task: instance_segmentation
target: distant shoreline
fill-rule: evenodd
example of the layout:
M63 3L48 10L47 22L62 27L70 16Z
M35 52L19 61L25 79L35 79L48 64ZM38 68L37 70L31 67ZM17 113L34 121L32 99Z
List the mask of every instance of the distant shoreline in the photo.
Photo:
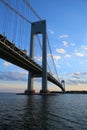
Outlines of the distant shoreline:
M64 94L62 93L67 94L87 94L87 91L69 91L61 92L55 91L51 91L51 93L55 93Z
M50 93L43 94L37 93L33 94L29 94L30 95L48 95L46 96L50 95L63 94L87 94L87 91L64 91L66 92L58 91L50 91ZM18 95L28 95L28 94L22 93L15 93Z

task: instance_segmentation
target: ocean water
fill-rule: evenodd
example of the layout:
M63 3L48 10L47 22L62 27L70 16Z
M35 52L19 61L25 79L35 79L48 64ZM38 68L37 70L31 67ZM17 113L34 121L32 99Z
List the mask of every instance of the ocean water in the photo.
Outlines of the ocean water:
M23 95L19 95L7 93L0 93L0 130L87 130L87 95L85 94L59 94L56 96L45 96L35 95L31 96Z

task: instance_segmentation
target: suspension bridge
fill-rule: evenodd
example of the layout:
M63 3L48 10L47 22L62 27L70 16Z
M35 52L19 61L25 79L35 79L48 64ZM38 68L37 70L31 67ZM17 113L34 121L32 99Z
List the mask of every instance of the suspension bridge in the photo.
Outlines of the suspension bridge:
M65 91L64 82L64 80L60 81L55 64L50 45L47 32L46 21L41 19L40 17L34 9L33 9L28 0L16 0L12 1L6 0L0 0L0 13L1 11L0 18L0 58L1 58L9 62L26 70L29 72L28 77L28 86L26 91L25 89L25 93L27 94L31 94L35 93L33 86L34 86L34 78L42 77L42 88L40 92L41 93L46 93L48 92L47 85L47 80L58 86L63 92ZM47 62L48 57L48 53L52 61L56 75L56 79L52 72L50 68L48 60ZM38 59L37 56L38 53L40 53L39 55L40 63L37 63L35 59L35 58ZM39 44L39 47L36 45ZM48 50L49 47L49 52ZM33 18L32 16L33 14ZM29 43L30 41L30 45ZM35 50L36 48L36 52Z

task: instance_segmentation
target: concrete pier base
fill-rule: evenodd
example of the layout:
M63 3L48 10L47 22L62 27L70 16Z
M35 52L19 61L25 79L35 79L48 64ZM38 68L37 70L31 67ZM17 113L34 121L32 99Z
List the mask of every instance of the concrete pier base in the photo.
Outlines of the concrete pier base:
M25 90L24 94L25 92L25 95L31 95L35 94L35 90L32 90L28 91L30 90Z
M43 91L45 90L40 90L40 92L39 93L43 95L48 94L50 94L50 91L49 90Z

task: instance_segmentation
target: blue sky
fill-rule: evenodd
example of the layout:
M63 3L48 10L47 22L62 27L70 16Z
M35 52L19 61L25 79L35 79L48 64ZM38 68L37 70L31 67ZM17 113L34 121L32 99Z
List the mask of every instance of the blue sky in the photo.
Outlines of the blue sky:
M66 83L66 90L87 90L87 14L86 16L87 8L87 0L58 0L52 1L54 0L48 1L43 1L39 0L35 1L36 0L30 0L29 2L39 15L42 19L46 19L47 25L47 31L50 43L50 45L52 49L53 55L57 69L60 79L64 79ZM1 59L0 60L0 91L9 91L13 92L20 91L18 92L24 91L27 87L27 71L26 71L7 62ZM40 81L36 81L35 84L36 90L39 90L40 88L41 83L38 82ZM54 89L59 90L58 87L54 86L53 84L49 84L49 89L56 90ZM29 15L30 19L33 22L35 20L33 15L30 11ZM36 55L35 60L36 58L39 63L41 60L41 55ZM48 61L50 60L49 51L48 53ZM21 6L21 1L19 1L19 2ZM37 50L37 46L35 49Z

